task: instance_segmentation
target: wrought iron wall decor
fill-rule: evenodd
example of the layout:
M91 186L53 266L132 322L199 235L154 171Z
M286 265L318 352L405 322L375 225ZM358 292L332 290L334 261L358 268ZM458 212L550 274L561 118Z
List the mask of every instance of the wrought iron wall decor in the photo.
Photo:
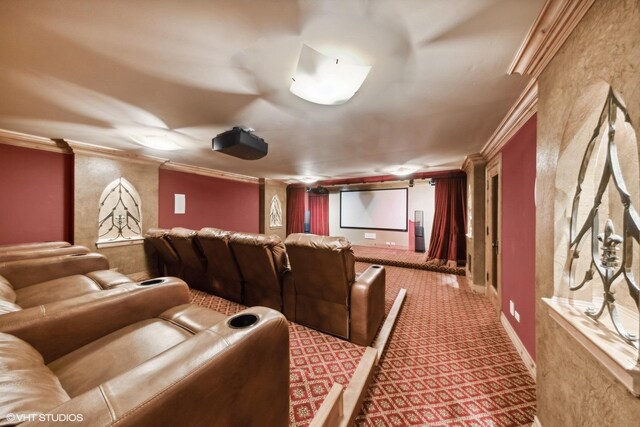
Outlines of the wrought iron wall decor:
M616 304L616 298L612 286L617 279L622 277L636 306L640 310L640 290L633 274L633 242L640 243L640 218L632 202L630 193L627 188L620 163L615 139L616 135L616 121L620 113L625 122L631 124L630 118L625 106L613 90L610 88L596 127L589 141L580 166L577 185L572 205L568 259L565 271L569 278L569 290L576 291L598 277L602 281L604 295L601 306L597 309L589 309L584 314L597 321L606 310L618 335L626 342L639 350L639 338L625 329L620 319ZM592 206L583 224L578 224L578 214L581 195L589 164L592 159L598 138L606 138L606 160L599 181ZM600 227L599 212L606 191L611 183L615 189L612 195L618 194L623 210L622 235L615 234L614 223L608 218L601 233ZM575 273L577 261L580 257L580 244L589 234L591 247L589 267L580 283L575 284ZM600 134L604 124L606 131L606 136ZM640 350L636 362L640 363ZM620 248L623 252L620 258Z
M282 222L282 206L280 201L277 195L274 195L271 200L270 209L270 228L278 228L283 226Z
M142 225L141 202L140 197L134 186L125 179L121 177L110 183L105 189L100 197L100 209L98 225L99 229L98 234L98 243L104 243L142 239Z

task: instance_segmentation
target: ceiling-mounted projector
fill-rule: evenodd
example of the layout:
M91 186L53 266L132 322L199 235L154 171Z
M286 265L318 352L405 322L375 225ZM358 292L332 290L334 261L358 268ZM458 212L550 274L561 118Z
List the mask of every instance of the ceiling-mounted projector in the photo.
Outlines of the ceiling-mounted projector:
M213 138L212 143L212 150L220 152L232 156L247 160L254 160L259 159L267 155L268 151L268 144L262 139L251 133L251 129L245 129L238 127L233 127L233 129L222 133Z

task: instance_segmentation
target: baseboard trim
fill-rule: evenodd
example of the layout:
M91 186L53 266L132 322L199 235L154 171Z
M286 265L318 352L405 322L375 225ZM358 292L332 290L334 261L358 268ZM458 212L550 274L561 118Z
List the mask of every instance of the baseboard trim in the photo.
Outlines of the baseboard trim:
M507 333L510 339L514 345L522 360L525 365L529 371L535 382L536 376L536 366L535 362L526 349L522 342L513 328L506 317L504 313L501 313L500 318L503 327Z
M532 424L532 427L542 427L542 425L539 419L536 414L536 416L534 416L534 420Z

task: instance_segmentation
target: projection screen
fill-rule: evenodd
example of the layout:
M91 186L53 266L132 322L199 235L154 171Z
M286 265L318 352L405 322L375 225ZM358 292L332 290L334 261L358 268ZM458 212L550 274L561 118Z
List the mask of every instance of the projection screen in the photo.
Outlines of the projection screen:
M340 191L340 228L371 229L401 231L407 231L408 205L408 188L392 189L345 191Z

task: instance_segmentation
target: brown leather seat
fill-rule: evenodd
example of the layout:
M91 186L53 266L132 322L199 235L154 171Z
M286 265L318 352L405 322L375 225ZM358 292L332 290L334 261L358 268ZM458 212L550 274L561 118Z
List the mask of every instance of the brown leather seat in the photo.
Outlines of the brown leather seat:
M183 283L181 287L174 286L130 291L127 295L121 288L108 291L120 293L90 303L61 307L36 327L20 327L23 322L13 322L13 327L3 328L0 322L0 426L7 422L7 414L48 414L58 417L62 414L81 414L81 425L151 426L156 425L230 426L284 426L288 425L289 383L288 325L282 315L264 307L253 307L231 318L205 308L186 304L190 295ZM67 328L75 324L73 333Z
M15 252L29 250L49 249L56 248L62 248L71 246L70 242L58 241L53 241L51 242L42 242L26 243L14 244L0 245L0 255L6 255Z
M151 228L145 233L145 249L153 249L147 252L155 252L155 256L157 259L157 269L159 274L165 274L171 276L176 276L180 277L181 273L180 268L180 258L168 239L169 229Z
M173 227L166 237L178 255L180 260L180 277L188 283L190 287L210 292L211 288L207 275L207 260L202 251L199 245L196 231L179 227Z
M296 233L288 236L285 243L291 266L295 293L295 322L331 334L347 339L359 345L369 345L373 340L384 317L385 285L385 271L383 267L375 265L370 267L356 278L355 267L355 258L349 242L344 237L330 237Z
M281 311L286 310L283 304L283 292L286 300L287 290L290 286L290 271L285 246L277 235L270 236L250 233L232 233L230 237L230 245L244 280L244 304L248 306L263 305Z
M230 246L230 240L232 232L222 230L214 228L203 228L197 234L198 240L203 253L207 259L207 274L209 278L210 288L210 292L221 297L238 303L242 303L243 293L243 279L240 270Z
M84 254L75 256L71 255L6 262L0 263L0 315L50 303L127 284L134 283L127 276L114 271L108 270L109 264L105 257L99 254Z
M61 255L88 253L91 251L87 247L78 245L59 247L30 248L11 251L0 252L0 261L9 261L47 257Z

